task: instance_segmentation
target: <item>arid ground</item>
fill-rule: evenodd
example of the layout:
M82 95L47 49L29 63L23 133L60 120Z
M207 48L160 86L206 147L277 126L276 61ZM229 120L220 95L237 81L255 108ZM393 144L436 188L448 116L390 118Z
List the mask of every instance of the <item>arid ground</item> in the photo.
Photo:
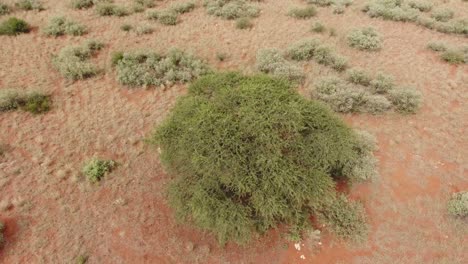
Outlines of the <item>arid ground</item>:
M70 8L67 1L45 0L45 11L15 11L14 16L24 19L34 27L32 32L14 37L0 36L0 88L39 89L52 93L53 107L49 113L37 115L19 111L0 113L0 143L8 145L5 155L0 158L0 219L6 223L6 244L0 251L0 263L74 263L78 255L90 256L87 263L385 263L468 263L468 222L448 217L446 203L452 192L468 190L468 64L451 65L441 60L438 55L425 47L429 41L438 40L457 46L468 44L468 39L460 35L439 33L414 24L371 18L360 11L366 0L356 0L342 15L333 14L331 8L318 8L318 15L309 20L298 20L286 15L290 7L306 5L302 0L266 0L255 4L261 8L260 16L254 19L254 27L249 30L235 29L235 22L208 15L200 3L194 11L183 15L177 26L166 26L146 20L144 13L121 17L98 17L93 10L75 10ZM178 85L168 88L129 88L119 84L110 62L112 52L144 49L164 52L173 47L188 51L204 59L215 69L254 72L256 52L262 48L286 48L294 42L308 37L318 37L347 57L351 65L364 68L373 73L381 71L395 76L397 83L413 86L423 94L423 105L415 115L403 115L395 113L342 115L349 125L373 133L378 139L379 178L372 182L351 186L351 196L364 202L371 228L367 241L357 245L339 241L325 231L320 242L305 240L298 250L275 230L243 247L228 243L223 249L212 235L176 222L163 191L171 177L163 172L156 150L144 143L145 137L165 118L178 97L186 93L186 85ZM93 59L104 71L96 77L74 82L65 80L52 66L51 57L64 47L92 38L105 42L105 48ZM346 35L352 28L372 25L383 37L383 48L378 52L365 52L350 48L346 43ZM90 32L82 36L45 37L40 31L54 15L65 15L87 26ZM91 184L80 174L83 163L94 155L115 159L120 165L99 184ZM303 65L308 79L298 90L307 97L307 88L317 77L329 74L333 71L312 62ZM144 36L122 31L120 26L125 23L150 25L155 31ZM468 16L468 1L432 1L453 8L456 17ZM321 21L326 27L335 28L336 36L310 32L312 21ZM177 1L162 1L153 9L162 9ZM215 56L219 52L228 54L226 60L220 63ZM118 0L122 5L130 1Z

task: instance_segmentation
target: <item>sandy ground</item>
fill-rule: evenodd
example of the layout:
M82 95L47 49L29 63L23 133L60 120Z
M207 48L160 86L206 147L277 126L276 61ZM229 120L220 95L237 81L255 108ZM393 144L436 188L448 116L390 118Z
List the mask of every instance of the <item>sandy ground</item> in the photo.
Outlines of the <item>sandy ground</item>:
M181 17L181 23L173 28L147 21L142 13L122 18L96 16L92 10L79 11L68 8L67 1L49 0L44 2L47 10L38 13L18 11L14 15L27 21L36 27L32 33L14 37L0 36L0 88L41 89L52 93L54 101L53 110L45 115L34 116L23 112L0 113L0 142L9 146L6 155L0 158L0 220L5 221L7 245L0 252L0 263L72 263L77 255L88 255L90 263L464 263L468 260L468 224L448 218L444 204L453 191L468 190L468 65L453 66L443 62L424 46L431 40L441 40L456 46L468 43L462 36L442 34L411 24L371 19L358 10L365 1L357 1L342 15L333 15L331 8L319 8L318 16L310 20L296 20L285 15L290 8L305 3L299 0L267 0L258 4L262 10L260 17L254 20L255 26L251 31L236 30L233 22L209 16L202 7ZM373 182L355 186L350 189L352 197L363 200L369 216L371 231L367 242L358 246L338 242L325 232L321 245L311 245L311 241L304 241L300 251L274 231L243 248L230 244L221 249L212 236L176 223L164 196L164 188L170 178L162 171L157 152L141 141L168 113L178 96L185 93L186 86L175 86L164 91L159 89L129 89L118 84L109 62L112 51L147 49L163 52L174 46L190 51L205 59L215 68L253 72L256 50L267 47L285 48L294 42L308 37L318 37L336 48L337 52L348 57L351 65L363 67L374 73L384 71L395 76L398 84L413 86L424 94L424 104L418 114L407 116L391 113L378 116L362 115L343 116L351 126L374 133L379 141L376 155L380 162L380 178ZM94 60L106 73L84 81L67 82L51 66L51 56L67 45L80 43L89 38L101 40L107 45ZM87 25L91 31L86 36L50 38L43 36L40 31L50 17L62 14ZM347 47L345 36L352 28L371 25L385 37L382 51L369 53ZM80 173L83 162L94 155L114 159L121 165L99 185L90 185ZM140 36L121 31L120 26L125 23L153 26L154 34ZM333 72L312 63L304 65L309 78L301 92L319 75L325 75ZM309 32L314 20L336 29L337 37L331 37ZM445 4L455 9L456 18L468 14L468 3L452 0ZM224 63L216 60L216 52L228 53L228 58ZM160 3L156 9L164 8L170 1Z

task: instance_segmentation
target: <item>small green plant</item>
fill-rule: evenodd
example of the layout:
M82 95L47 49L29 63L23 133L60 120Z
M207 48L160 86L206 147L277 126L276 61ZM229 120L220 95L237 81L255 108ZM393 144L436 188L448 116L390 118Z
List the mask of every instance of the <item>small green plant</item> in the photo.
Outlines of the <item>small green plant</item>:
M89 258L87 255L79 255L76 259L76 264L86 264Z
M420 106L422 102L422 98L421 93L416 90L412 88L396 88L389 91L389 98L392 103L397 111L401 113L410 114L415 113Z
M11 17L0 24L0 35L6 35L13 36L25 33L27 33L30 31L30 27L28 23L23 20L19 19L15 17Z
M333 37L337 35L336 29L334 28L330 28L329 31L329 36Z
M244 0L205 0L204 5L208 14L220 17L224 19L237 19L241 17L257 17L260 11L258 7L251 5L248 1Z
M370 82L370 86L372 90L374 93L383 94L387 93L395 87L394 79L393 76L387 75L382 73L378 73L376 78Z
M132 30L133 28L133 26L129 24L125 24L121 25L120 29L123 31L126 31L127 32Z
M0 112L6 111L10 111L18 109L36 114L44 113L50 110L51 100L49 95L42 92L37 91L25 92L20 92L16 90L10 89L4 89L0 91Z
M55 36L55 37L67 34L68 35L79 36L85 34L87 31L86 27L73 21L67 19L67 18L60 16L62 17L54 17L50 20L48 25L43 29L44 34L50 36Z
M158 20L159 16L159 12L157 11L156 11L152 10L154 11L150 11L146 14L146 18L150 20Z
M187 13L190 12L195 9L196 6L195 3L190 1L191 2L180 3L172 5L170 9L174 11L179 14Z
M35 10L40 11L45 10L41 1L37 0L20 0L14 4L16 5L15 6L20 9L25 10Z
M118 63L118 62L124 58L124 53L120 51L116 51L118 52L113 52L111 56L111 65L115 67Z
M382 40L380 36L375 29L370 27L355 29L350 32L347 37L347 41L349 46L362 50L368 50L373 51L381 49L382 45Z
M292 59L297 61L308 60L312 59L315 51L320 44L320 41L317 39L307 39L300 41L293 44L287 49L286 53L288 57Z
M228 55L226 53L222 52L217 52L216 55L217 60L221 62L225 61Z
M305 77L302 69L288 61L282 56L280 51L276 49L263 49L258 52L256 58L256 65L257 69L264 73L270 74L280 78L289 80L295 82L301 82Z
M448 213L453 216L456 217L467 217L468 215L468 194L467 190L462 192L454 193L448 202L447 207Z
M406 3L412 8L418 9L419 11L424 12L428 12L432 9L433 5L432 3L424 0L411 0Z
M340 56L334 53L333 49L330 47L322 44L318 46L317 46L314 52L313 58L317 63L332 67L333 68L338 71L342 71L346 69L347 65L347 62L346 58Z
M253 24L250 18L246 17L244 17L236 20L236 28L241 29L249 29L253 27Z
M372 80L372 79L368 74L367 72L362 69L358 68L354 68L347 71L347 80L352 83L365 86L369 86Z
M96 11L98 15L103 16L116 16L120 17L129 15L129 14L128 10L121 6L118 6L112 3L101 3L96 6Z
M361 10L366 13L371 17L380 17L385 20L389 20L406 22L410 21L415 22L419 16L420 12L418 9L413 8L408 5L403 5L403 0L373 0L368 2L366 6Z
M171 10L167 10L165 11L159 12L157 16L160 23L164 25L176 25L178 21L178 13L175 12Z
M134 0L134 2L136 5L140 5L146 8L151 8L155 7L155 5L154 0Z
M83 79L91 77L97 74L97 69L94 64L87 61L102 48L103 44L94 40L90 40L81 46L72 46L66 47L61 50L57 56L53 57L52 61L54 66L64 77L68 79L75 80Z
M427 44L427 48L432 50L438 52L446 51L447 49L446 45L444 43L440 42L430 42Z
M90 182L95 183L99 182L106 174L111 172L116 166L115 162L111 160L104 160L94 157L89 161L87 162L83 168L83 174L87 177Z
M445 22L446 22L453 18L454 14L455 13L451 10L446 8L440 8L435 10L434 10L431 15L431 17L435 19L436 21Z
M319 22L315 22L312 27L311 29L313 32L320 33L324 32L326 29L324 25L323 24Z
M141 25L143 26L138 26L135 30L136 34L139 35L151 34L154 31L152 27L145 25Z
M288 13L289 16L299 19L308 19L316 15L317 11L316 11L315 7L311 6L306 6L308 7L300 8L292 8Z
M5 4L1 3L0 4L0 16L8 14L12 11L11 10L9 6Z
M463 51L459 50L452 49L448 49L441 54L441 58L445 61L451 64L461 64L465 63L465 55Z
M71 3L71 7L75 9L86 9L90 8L95 4L94 1L95 0L72 0Z

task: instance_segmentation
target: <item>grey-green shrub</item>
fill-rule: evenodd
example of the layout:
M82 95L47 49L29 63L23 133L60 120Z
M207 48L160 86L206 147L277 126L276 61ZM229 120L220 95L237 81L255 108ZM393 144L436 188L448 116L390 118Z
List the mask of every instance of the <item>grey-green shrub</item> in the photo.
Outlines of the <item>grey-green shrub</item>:
M249 29L253 27L253 24L250 18L246 17L243 17L236 20L236 28L241 29Z
M19 19L15 17L11 17L1 23L0 24L0 35L16 36L17 35L27 33L30 31L30 25L25 21L21 19Z
M257 52L256 61L256 65L257 69L264 73L270 74L280 78L286 79L295 82L301 82L304 78L304 74L301 68L286 60L278 49L264 49Z
M15 6L19 8L19 9L28 10L34 10L41 11L45 9L41 1L37 0L20 0L15 3Z
M160 23L164 25L176 25L178 21L178 14L175 12L171 10L167 10L165 11L159 12L157 16Z
M384 94L388 92L395 87L395 85L393 76L384 74L382 73L378 73L376 78L374 79L370 82L370 86L373 92L376 93L380 94Z
M366 71L362 69L358 68L352 68L347 71L347 80L352 83L361 85L365 86L369 86L372 80L372 79Z
M417 9L422 12L428 12L432 9L433 5L431 2L423 0L411 0L406 2L411 7Z
M322 44L322 45L317 46L314 52L313 58L317 63L332 67L333 68L338 71L342 71L346 69L347 65L347 59L334 53L333 49L330 47Z
M9 6L3 3L0 3L0 16L5 15L10 13L11 11Z
M371 17L380 17L386 20L401 21L416 21L419 16L420 12L418 9L410 7L409 5L403 5L403 1L399 0L370 0L362 10Z
M61 16L59 17L54 17L50 20L48 24L43 30L44 34L45 34L49 36L59 36L67 34L68 35L72 35L77 36L85 34L87 31L86 27L73 21L66 18L66 17Z
M101 3L96 5L96 11L98 15L103 16L116 16L120 17L129 15L129 14L128 10L124 7L115 5L116 4L110 3Z
M9 111L19 109L36 114L44 113L50 110L51 102L50 95L43 92L37 91L20 92L16 90L12 89L4 89L0 91L0 112Z
M316 15L317 11L316 11L315 7L311 6L306 6L308 7L300 8L292 8L288 13L289 16L300 19L308 19Z
M181 14L189 12L195 9L196 6L194 2L189 1L189 2L175 4L170 7L170 9L174 11L179 14Z
M72 0L71 3L71 7L75 9L85 9L90 8L94 5L94 1L92 0Z
M197 78L210 72L208 65L204 61L182 51L174 49L170 51L166 55L162 55L152 52L146 52L124 53L122 58L118 61L116 66L117 72L117 79L122 85L137 86L150 86L171 85L177 83L185 83Z
M311 30L314 32L319 33L321 33L325 31L326 30L325 26L321 23L319 22L315 22L312 26Z
M454 193L450 199L447 204L447 209L449 214L455 217L467 217L468 215L468 192L466 191L461 191L463 192Z
M147 25L140 25L142 26L138 26L135 30L135 33L138 35L142 35L149 34L153 33L154 29L151 27Z
M80 46L69 46L62 49L57 56L53 57L52 61L54 66L64 77L68 79L75 80L83 79L91 77L97 74L98 70L94 64L88 61L88 59L104 46L102 43L91 40Z
M83 174L87 177L90 182L95 183L99 182L107 173L109 173L115 168L116 164L113 160L104 160L94 157L86 163L83 168Z
M465 63L465 55L463 51L454 49L448 49L441 54L441 58L445 61L451 64L461 64Z
M224 19L236 19L242 17L254 17L258 16L260 9L249 2L244 0L205 0L204 5L208 14L220 17Z
M373 51L381 49L382 45L382 39L375 29L371 27L364 27L366 28L355 29L350 32L347 36L347 41L349 46L363 50L369 50Z
M155 7L155 3L154 2L156 1L152 0L134 0L134 4L137 5L139 5L145 8L151 8Z
M158 20L159 14L159 12L157 11L153 11L155 10L151 11L146 14L146 18L150 20Z
M401 113L411 114L416 112L419 108L422 102L422 98L421 93L416 90L412 88L396 88L389 91L389 98L392 103L397 111Z
M300 41L293 44L287 49L286 53L288 57L294 60L300 61L305 60L309 60L313 58L316 48L320 45L320 41L317 39L306 39L301 41Z
M13 89L0 89L0 112L9 111L17 109L19 107L18 102L20 98L20 95L18 91Z
M120 29L123 31L131 31L133 28L133 26L129 24L125 24L121 25Z
M453 18L454 14L455 13L451 10L446 8L438 8L440 9L436 9L431 13L431 17L438 21L445 22L446 22Z
M427 48L432 50L438 52L446 51L447 49L446 45L444 43L440 42L430 42L427 44Z

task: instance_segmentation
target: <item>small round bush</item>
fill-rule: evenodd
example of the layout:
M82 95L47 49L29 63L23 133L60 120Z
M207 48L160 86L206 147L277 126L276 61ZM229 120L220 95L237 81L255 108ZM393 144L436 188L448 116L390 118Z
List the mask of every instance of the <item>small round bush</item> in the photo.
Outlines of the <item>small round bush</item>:
M1 3L0 4L0 16L8 14L11 12L10 7L8 5Z
M125 24L121 25L120 29L123 31L127 31L127 32L132 30L133 28L133 26L129 24Z
M455 13L451 10L446 8L439 8L441 9L437 9L432 12L431 17L438 21L442 22L446 22L453 18L454 14Z
M313 32L320 33L324 32L326 29L324 25L323 24L319 22L315 22L312 27L311 29Z
M336 196L334 177L340 177L343 167L359 158L357 136L347 125L320 103L303 98L286 81L263 75L246 76L236 73L218 73L200 78L189 87L188 95L179 99L169 117L155 130L149 141L159 146L161 153L160 157L167 171L174 177L169 187L169 201L178 218L193 223L200 228L212 232L221 243L232 241L245 244L254 234L261 234L282 224L301 229L308 225L311 212L320 212L326 221L336 223L332 226L346 237L361 233L364 221L358 206L341 198L337 203L331 202L331 209L326 201L333 201Z
M91 8L94 4L94 0L72 0L71 3L71 7L75 9L84 9Z
M394 80L393 76L388 75L381 73L379 73L375 79L370 82L370 86L373 92L375 93L384 94L386 93L395 87Z
M412 114L410 113L415 113L420 106L422 102L422 98L421 93L414 89L410 88L400 88L389 91L389 98L392 103L397 111L403 113Z
M369 86L371 82L372 79L371 78L365 70L358 68L354 68L347 71L347 80L351 82L352 83L361 85L365 86Z
M236 20L236 28L241 29L248 29L253 27L253 23L252 23L250 18L244 17Z
M38 0L19 0L19 1L15 3L16 7L23 10L34 10L41 11L45 9L43 6L42 2L41 2Z
M161 24L166 25L176 25L178 21L178 15L176 12L172 11L166 11L158 13L158 20Z
M187 3L182 3L176 4L172 6L171 7L172 10L179 14L187 13L195 9L196 6L194 2L185 2Z
M444 43L440 42L430 42L427 44L427 48L437 52L446 51L447 49L446 45Z
M32 92L25 97L24 101L20 103L21 107L24 111L30 112L34 114L37 114L44 113L50 110L51 103L50 96L39 92Z
M453 49L449 49L447 50L441 54L441 58L445 61L451 64L461 64L465 63L465 55L462 51Z
M288 13L289 16L300 19L308 19L316 15L317 12L314 6L308 6L304 8L295 8L291 9Z
M298 61L309 60L313 58L316 48L320 45L320 41L316 39L307 39L295 43L288 48L287 52L286 52L288 57L294 60Z
M410 0L409 2L408 0L408 5L413 8L420 10L422 12L428 12L432 9L433 5L432 3L427 1L421 0Z
M368 27L367 28L357 29L353 30L348 34L347 39L349 46L363 50L368 50L373 51L381 49L382 45L382 40L380 36L374 28Z
M110 160L103 160L95 157L86 163L86 164L83 168L83 173L92 183L96 183L100 181L106 174L110 172L115 168L116 164L114 161Z
M204 5L206 9L208 14L220 17L224 19L230 19L228 20L237 19L243 17L257 17L260 11L258 7L251 5L248 1L244 0L205 0Z
M447 209L450 215L457 217L467 217L468 215L468 192L466 191L462 192L454 193L450 199L447 205Z
M279 50L275 49L264 49L257 52L256 61L256 65L257 69L264 73L271 74L277 77L285 79L291 81L296 82L300 82L305 78L302 68L295 65L284 58Z
M11 17L5 21L0 24L0 35L6 35L13 36L18 35L24 33L28 33L30 30L30 26L23 20L19 19L15 17Z

